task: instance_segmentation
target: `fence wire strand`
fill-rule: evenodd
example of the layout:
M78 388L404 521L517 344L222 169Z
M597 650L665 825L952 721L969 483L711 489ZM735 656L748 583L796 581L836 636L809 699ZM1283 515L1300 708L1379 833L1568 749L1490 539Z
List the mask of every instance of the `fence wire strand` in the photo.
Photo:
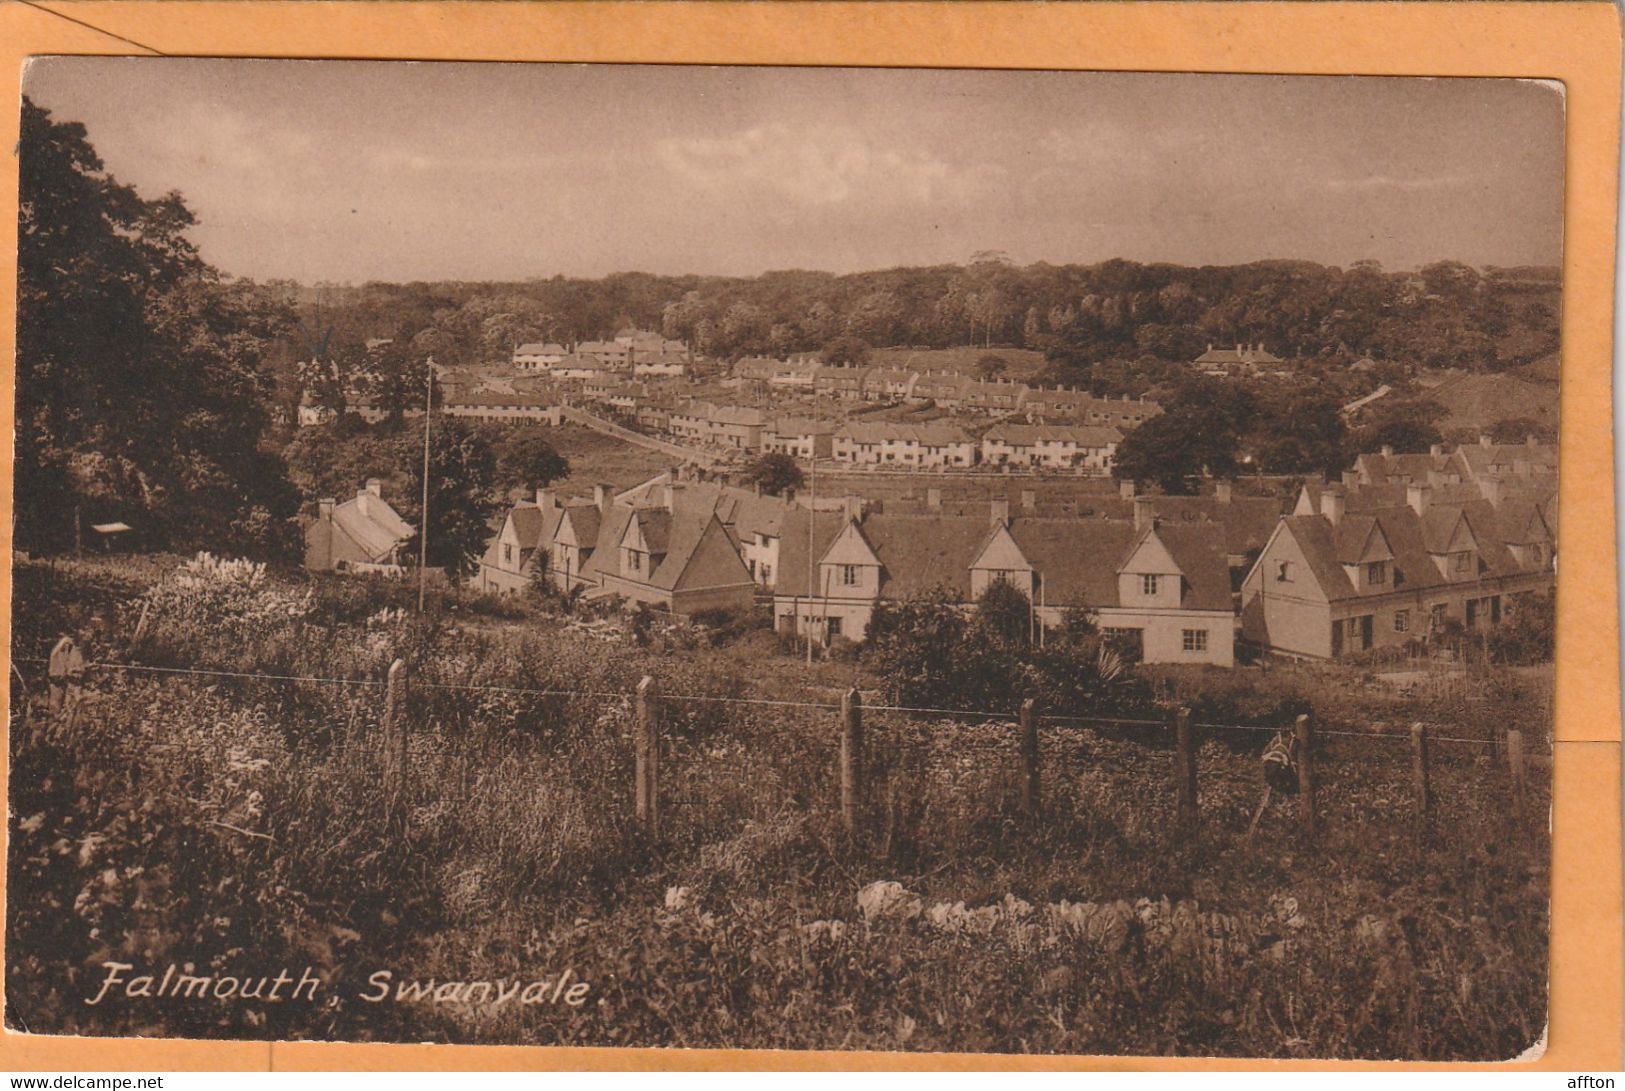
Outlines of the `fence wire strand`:
M169 667L107 661L89 661L83 664L85 669L140 672L160 674L378 688L388 686L385 680L351 677L276 674L208 668ZM414 680L410 685L444 691L501 693L511 695L631 701L630 692L478 685ZM749 706L811 709L836 713L843 707L839 703L687 694L657 693L658 701L732 704ZM1009 726L1019 730L1018 712L923 706L861 704L862 713L915 713L1009 721ZM1039 723L1169 728L1168 719L1100 716L1052 713L1034 713ZM1353 731L1316 726L1314 736L1410 741L1409 733ZM1195 722L1192 727L1208 730L1279 734L1291 727ZM1493 746L1493 739L1440 735L1429 732L1428 741ZM15 657L13 663L47 664L50 660L39 657Z

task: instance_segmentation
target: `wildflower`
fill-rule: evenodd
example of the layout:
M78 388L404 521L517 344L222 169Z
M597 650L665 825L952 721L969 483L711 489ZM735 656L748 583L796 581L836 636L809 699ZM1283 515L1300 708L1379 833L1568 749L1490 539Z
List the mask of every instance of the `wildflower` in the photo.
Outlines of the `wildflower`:
M876 881L863 888L858 894L857 903L867 923L881 918L912 919L919 916L922 908L921 900L895 881Z

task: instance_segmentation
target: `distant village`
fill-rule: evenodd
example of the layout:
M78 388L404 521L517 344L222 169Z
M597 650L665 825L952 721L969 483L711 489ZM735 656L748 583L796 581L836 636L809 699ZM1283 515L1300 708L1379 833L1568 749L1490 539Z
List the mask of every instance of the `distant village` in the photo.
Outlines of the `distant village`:
M1108 480L1122 436L1162 410L1153 400L1103 400L1078 391L906 368L829 366L809 357L745 358L705 385L710 397L683 396L696 363L686 344L630 329L608 342L520 344L508 375L441 373L445 413L482 420L592 421L673 454L678 467L621 492L606 486L573 497L540 487L500 515L472 582L477 591L515 595L538 583L583 600L617 599L686 617L713 611L771 610L775 630L820 644L863 641L875 606L935 591L969 607L997 580L1025 594L1038 632L1083 609L1146 662L1233 666L1236 645L1296 657L1339 658L1501 624L1529 597L1555 587L1556 449L1531 437L1521 444L1472 443L1401 455L1388 448L1362 455L1337 481L1308 481L1294 499L1242 494L1233 481L1216 480L1199 496L1141 495L1133 482ZM371 481L344 503L323 502L307 534L307 567L358 570L394 565L412 532ZM779 452L835 475L825 491L787 489L780 497L731 482L729 470L765 452ZM1249 374L1281 363L1257 345L1208 350L1194 365L1212 373ZM900 419L870 416L876 406L900 410Z
M687 344L629 328L608 341L583 341L568 348L555 342L517 345L505 372L441 369L442 412L479 421L530 421L551 424L596 413L608 423L705 451L710 464L735 462L766 451L872 468L925 469L1018 468L1106 477L1123 434L1163 411L1158 403L1143 398L1103 399L1069 388L1048 388L1000 378L981 379L952 371L827 365L808 353L781 359L747 357L703 380ZM333 410L317 407L307 395L299 410L300 425L315 425L332 418ZM348 410L372 422L385 417L383 408L356 394L349 399Z

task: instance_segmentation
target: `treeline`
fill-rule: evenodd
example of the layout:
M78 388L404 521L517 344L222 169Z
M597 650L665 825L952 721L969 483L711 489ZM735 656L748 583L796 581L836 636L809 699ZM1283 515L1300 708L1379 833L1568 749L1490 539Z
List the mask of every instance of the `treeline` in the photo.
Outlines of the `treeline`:
M1528 364L1557 350L1560 286L1557 269L1473 267L1454 261L1438 261L1415 272L1389 272L1370 261L1345 269L1287 260L1202 268L1114 260L1094 265L1015 265L997 254L979 254L969 264L903 268L841 275L801 270L775 271L749 278L619 274L592 280L559 277L507 283L370 283L357 288L281 286L287 297L334 327L337 345L359 345L369 338L394 337L453 365L506 359L514 345L535 340L567 342L608 337L625 324L655 329L715 358L817 351L840 337L853 337L873 346L1020 346L1042 351L1060 368L1081 368L1112 360L1188 362L1211 345L1261 344L1283 358L1371 357L1417 366L1499 370Z

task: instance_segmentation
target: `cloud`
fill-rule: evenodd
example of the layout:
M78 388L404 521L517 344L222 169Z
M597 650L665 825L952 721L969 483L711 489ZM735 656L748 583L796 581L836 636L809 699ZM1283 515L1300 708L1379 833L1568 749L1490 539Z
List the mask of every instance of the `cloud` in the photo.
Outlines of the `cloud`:
M813 206L835 205L860 198L866 203L900 203L924 205L967 201L983 193L1003 175L1003 169L991 164L956 165L924 151L882 144L853 126L825 124L795 127L780 122L751 127L722 137L660 138L654 146L659 161L675 174L702 188L717 189L746 183L770 189L783 198Z

